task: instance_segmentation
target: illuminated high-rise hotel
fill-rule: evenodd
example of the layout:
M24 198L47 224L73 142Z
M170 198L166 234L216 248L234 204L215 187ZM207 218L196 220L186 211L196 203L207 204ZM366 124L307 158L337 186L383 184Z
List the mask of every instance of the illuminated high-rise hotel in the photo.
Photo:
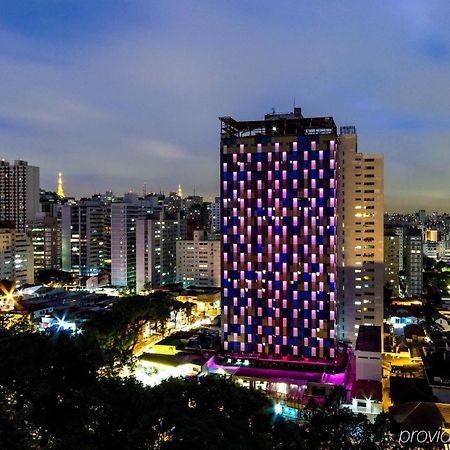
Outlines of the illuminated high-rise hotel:
M332 117L304 118L297 107L292 114L267 114L264 120L248 121L237 121L230 117L221 117L221 179L223 260L222 265L222 334L224 350L229 353L297 357L335 358L336 284L336 126Z

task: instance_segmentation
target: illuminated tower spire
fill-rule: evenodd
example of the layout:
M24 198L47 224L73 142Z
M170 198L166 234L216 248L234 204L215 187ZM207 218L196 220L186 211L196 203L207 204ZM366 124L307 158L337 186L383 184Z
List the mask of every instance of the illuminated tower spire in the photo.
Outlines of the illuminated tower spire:
M179 184L178 189L178 195L181 199L182 197L182 188L181 184Z
M60 198L64 198L65 196L62 183L62 174L63 173L59 172L58 177L58 181L57 196Z

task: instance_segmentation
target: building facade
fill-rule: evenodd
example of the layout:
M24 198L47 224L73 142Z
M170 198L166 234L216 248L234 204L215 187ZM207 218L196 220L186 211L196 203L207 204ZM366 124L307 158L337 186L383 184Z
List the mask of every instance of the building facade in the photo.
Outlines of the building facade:
M39 168L34 166L30 166L26 161L16 160L13 165L6 161L0 161L0 221L4 221L13 222L16 229L21 232L25 231L27 221L31 221L35 219L36 215L40 210L40 206L39 202L40 198L40 181Z
M61 251L62 254L61 261L62 270L74 273L80 276L84 276L97 275L105 266L105 260L106 248L105 244L106 222L106 206L98 201L90 200L82 200L75 205L63 205L61 208Z
M398 297L400 293L400 236L390 233L384 235L384 286L391 290L393 297Z
M341 127L337 156L338 164L338 270L339 287L338 308L338 338L355 344L359 327L363 325L382 326L383 316L384 258L383 254L384 240L384 166L383 155L357 153L357 136L355 127Z
M186 220L181 218L179 214L175 217L171 216L166 216L165 212L161 211L151 217L138 220L136 226L136 289L138 293L145 286L157 287L177 283L177 271L176 246L178 241L186 238L187 229Z
M212 203L211 204L211 234L215 235L216 236L220 236L221 230L221 206L220 197L216 197L214 202Z
M223 259L222 264L222 334L224 350L230 353L296 357L334 358L336 346L335 324L336 314L336 127L331 117L304 118L297 107L293 113L266 115L264 120L239 122L229 117L221 118L221 179Z
M36 273L42 270L54 269L59 270L61 269L61 229L56 218L54 217L48 216L46 217L40 217L31 222L27 223L27 233L30 237L32 242L34 254L34 269Z
M420 230L408 230L405 242L405 266L407 287L406 287L408 296L421 296L423 288L423 272L422 235Z
M34 280L33 246L30 239L25 233L17 231L13 228L0 228L0 280L9 280L15 282L17 287L26 284L32 284Z
M220 240L209 240L206 232L202 230L194 231L192 240L177 240L176 245L177 269L177 282L181 282L185 288L190 285L202 287L220 287L221 271Z
M127 203L111 203L111 210L111 284L114 286L128 287L135 288L136 280L136 224L141 208L135 204Z

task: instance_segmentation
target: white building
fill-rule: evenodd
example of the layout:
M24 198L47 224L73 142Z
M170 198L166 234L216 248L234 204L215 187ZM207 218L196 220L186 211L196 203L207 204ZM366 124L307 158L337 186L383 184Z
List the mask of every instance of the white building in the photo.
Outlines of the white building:
M381 381L382 376L381 355L382 350L381 327L379 326L360 326L355 348L356 370L356 380Z
M176 244L177 266L177 278L178 282L182 282L185 287L192 285L202 287L220 287L221 271L221 259L220 240L208 240L207 235L203 230L194 231L193 240L179 240Z
M15 282L17 286L25 284L32 284L34 280L33 247L31 241L25 233L19 232L14 229L8 228L0 229L0 280L6 279Z
M384 251L384 160L382 154L363 154L357 152L357 137L355 127L341 127L338 148L338 243L338 338L355 344L359 327L365 325L381 326L383 319Z

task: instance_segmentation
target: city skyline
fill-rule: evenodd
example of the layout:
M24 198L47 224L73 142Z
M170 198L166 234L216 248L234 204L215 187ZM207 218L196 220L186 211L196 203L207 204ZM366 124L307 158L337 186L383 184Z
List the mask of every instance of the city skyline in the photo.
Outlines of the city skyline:
M219 192L217 116L229 115L244 120L275 108L278 113L290 111L294 102L309 116L333 115L338 126L356 125L360 152L384 152L386 159L386 211L449 210L445 202L450 193L445 168L450 161L447 150L448 102L449 47L448 9L443 1L426 2L402 1L382 10L369 2L346 2L324 8L288 1L284 9L271 4L231 2L224 6L216 2L201 5L186 1L171 4L156 2L137 2L125 9L119 1L95 2L87 6L80 2L27 6L5 1L0 24L0 67L4 78L0 90L3 100L0 112L0 157L9 160L22 159L42 168L42 188L55 190L58 171L63 172L66 195L78 197L111 189L120 195L131 188L138 193L145 182L150 190L175 191L179 183L189 192L196 191L211 199Z

